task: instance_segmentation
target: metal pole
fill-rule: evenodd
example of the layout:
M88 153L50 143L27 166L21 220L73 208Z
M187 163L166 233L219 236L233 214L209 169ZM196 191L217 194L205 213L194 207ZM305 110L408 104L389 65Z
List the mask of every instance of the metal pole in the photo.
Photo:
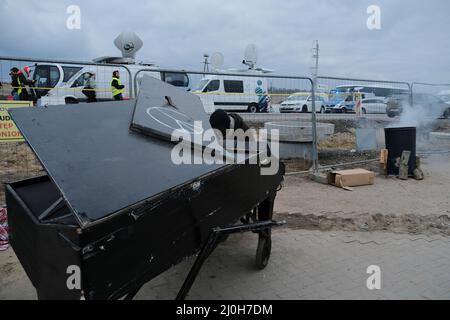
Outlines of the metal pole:
M313 80L312 93L311 95L312 99L312 115L311 119L312 123L312 144L313 144L312 148L313 172L316 173L319 171L318 155L317 136L316 116L315 93L317 89L318 64L319 58L319 44L316 40L315 55L314 53L315 61L315 67Z

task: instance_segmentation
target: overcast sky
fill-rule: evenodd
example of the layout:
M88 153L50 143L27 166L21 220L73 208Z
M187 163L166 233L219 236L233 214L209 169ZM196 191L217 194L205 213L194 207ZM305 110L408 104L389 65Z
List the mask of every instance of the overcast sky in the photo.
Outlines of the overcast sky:
M138 54L138 60L152 61L161 66L172 68L201 69L202 53L222 52L225 57L225 68L240 68L245 46L251 42L259 47L259 66L273 69L279 74L309 75L312 64L311 48L316 38L321 45L320 74L328 75L391 80L450 82L450 0L290 0L269 1L229 0L166 0L162 1L120 0L99 1L87 0L46 0L34 1L0 0L0 16L1 38L0 55L42 58L89 60L99 56L120 54L113 44L114 39L121 31L135 31L142 39L145 45ZM69 30L66 26L67 15L66 10L69 5L78 5L81 10L81 30ZM365 24L369 16L366 11L368 6L374 4L381 8L381 30L369 30Z

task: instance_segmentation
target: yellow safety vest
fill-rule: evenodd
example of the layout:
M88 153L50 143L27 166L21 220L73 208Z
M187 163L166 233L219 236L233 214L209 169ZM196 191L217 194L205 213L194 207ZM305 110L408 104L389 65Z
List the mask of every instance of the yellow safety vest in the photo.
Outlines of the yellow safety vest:
M113 86L112 85L113 81L116 80L117 80L119 87L121 84L121 82L119 78L113 77L111 83L112 93L113 97L124 92L126 90L122 89L118 89Z
M22 84L18 75L17 80L18 85L17 94L20 96L22 92Z
M23 89L26 86L22 86L22 84L20 80L19 76L17 77L18 87L17 94L19 95L21 94ZM21 70L23 75L27 78L25 75L26 75L26 72L22 70Z

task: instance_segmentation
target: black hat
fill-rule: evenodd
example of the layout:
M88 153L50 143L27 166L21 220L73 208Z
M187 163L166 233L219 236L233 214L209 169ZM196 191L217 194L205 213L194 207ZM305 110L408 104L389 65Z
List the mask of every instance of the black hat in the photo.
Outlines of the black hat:
M224 135L226 131L226 130L231 128L230 127L230 119L228 115L224 110L220 109L218 109L211 115L209 121L210 123L212 128L215 129L220 130Z

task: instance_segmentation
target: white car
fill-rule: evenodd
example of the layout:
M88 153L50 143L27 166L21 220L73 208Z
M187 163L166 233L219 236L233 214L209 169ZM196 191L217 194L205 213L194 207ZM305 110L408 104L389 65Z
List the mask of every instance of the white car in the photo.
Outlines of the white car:
M288 99L281 103L280 108L280 113L295 112L299 112L306 113L312 111L312 97L307 93L303 93L295 93L288 97ZM317 112L325 113L326 110L327 100L326 96L320 95L315 95L315 107Z
M387 103L385 98L369 98L367 99L363 99L361 102L361 112L364 114L386 114L386 111Z

